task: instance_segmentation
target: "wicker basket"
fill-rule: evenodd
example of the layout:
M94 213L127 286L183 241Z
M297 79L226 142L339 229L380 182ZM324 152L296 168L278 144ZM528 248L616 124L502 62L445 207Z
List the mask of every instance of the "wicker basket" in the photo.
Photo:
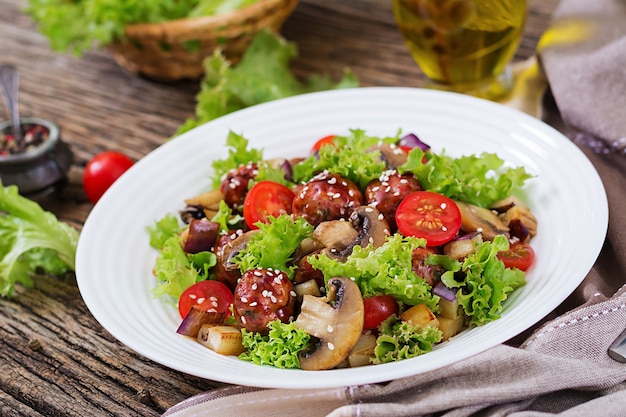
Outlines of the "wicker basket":
M175 20L161 23L127 25L125 32L126 39L116 41L107 45L118 64L135 74L141 74L149 78L162 81L174 81L182 79L197 79L204 74L203 60L218 48L222 49L222 54L234 64L239 60L254 36L260 29L268 28L278 33L284 22L296 7L298 0L262 0L234 12L211 16Z

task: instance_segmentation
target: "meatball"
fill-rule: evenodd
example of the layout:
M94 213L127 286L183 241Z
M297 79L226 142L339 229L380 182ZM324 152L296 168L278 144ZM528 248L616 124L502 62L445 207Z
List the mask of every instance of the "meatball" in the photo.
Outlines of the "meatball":
M241 236L243 232L240 230L238 231L232 231L227 234L223 234L219 236L214 246L214 252L216 256L216 264L213 270L216 280L223 283L233 291L241 274L238 266L230 261L234 248L232 242L237 238Z
M234 315L240 327L250 331L258 332L262 334L267 334L269 330L268 323L277 319L286 323L293 319L296 296L292 282L284 272L270 269L255 269L245 272L235 288L233 305Z
M409 194L413 192L422 190L418 180L413 174L401 174L395 170L389 170L383 172L379 178L370 182L365 189L365 203L376 208L383 214L393 232L397 229L395 218L395 214L398 206L403 199Z
M428 265L424 262L428 255L436 252L429 248L416 248L412 254L412 269L415 274L425 280L429 285L433 286L440 281L441 276L445 270L442 266L436 265Z
M234 210L239 210L243 205L247 193L250 180L254 179L258 173L258 166L254 163L248 163L250 164L238 166L239 167L228 172L220 184L220 190L224 196L224 200L228 206Z
M302 217L315 227L324 221L343 219L348 219L353 209L363 204L363 196L358 186L349 180L337 174L330 174L325 172L315 177L307 183L297 186L295 190L295 197L292 204L292 213L296 216Z

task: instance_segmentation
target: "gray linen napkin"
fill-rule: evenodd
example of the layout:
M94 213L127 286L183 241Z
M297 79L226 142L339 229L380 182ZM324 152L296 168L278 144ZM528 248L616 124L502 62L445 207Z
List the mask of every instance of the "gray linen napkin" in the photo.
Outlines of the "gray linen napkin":
M607 354L607 349L626 326L626 285L609 300L597 293L587 304L543 325L519 348L501 345L471 358L440 369L383 384L358 386L321 390L260 389L245 387L233 387L206 393L190 398L167 411L164 416L170 417L213 416L227 417L244 416L280 416L317 417L440 416L444 417L491 416L532 417L555 415L563 417L584 417L600 415L606 417L623 417L626 412L626 364L614 361Z
M583 133L604 141L595 144L610 150L626 152L626 2L622 0L562 0L554 14L550 28L543 37L538 47L539 57L561 116L567 124Z

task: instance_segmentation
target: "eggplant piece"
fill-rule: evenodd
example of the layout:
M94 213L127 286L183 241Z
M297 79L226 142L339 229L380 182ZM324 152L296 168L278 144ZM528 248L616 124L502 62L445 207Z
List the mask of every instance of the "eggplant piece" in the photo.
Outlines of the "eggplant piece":
M205 218L206 219L193 219L190 223L184 238L183 250L187 253L193 254L204 251L212 251L218 236L220 225Z
M511 236L516 238L523 242L527 242L537 234L537 220L528 207L515 196L511 196L493 204L491 208L501 213L499 216L502 222L509 227Z
M465 258L474 252L477 244L482 243L482 233L476 233L464 235L453 240L444 245L443 250L444 254L455 260L460 260Z
M194 305L185 317L179 326L176 332L182 335L196 338L201 327L206 324L221 324L225 321L226 314L213 311L210 312L204 311L195 306Z

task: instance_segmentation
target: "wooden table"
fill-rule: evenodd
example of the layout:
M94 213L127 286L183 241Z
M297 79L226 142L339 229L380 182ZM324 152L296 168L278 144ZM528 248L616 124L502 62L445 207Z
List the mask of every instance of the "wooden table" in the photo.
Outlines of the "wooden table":
M0 416L157 416L176 403L202 391L224 386L220 383L196 378L168 369L131 351L106 332L92 316L82 300L74 276L64 277L38 277L33 289L18 288L12 299L0 299ZM46 39L38 33L30 17L21 12L25 0L0 0L0 61L16 65L21 73L21 113L53 120L61 126L63 138L72 146L76 161L70 172L71 181L61 200L50 209L60 218L80 229L92 206L84 196L81 186L82 167L94 155L105 150L119 150L138 160L163 143L185 119L194 115L197 82L159 83L133 76L121 69L106 52L92 52L80 58L51 52ZM355 73L363 86L422 86L425 78L410 56L397 31L389 0L302 0L283 28L283 35L298 46L299 56L293 63L293 71L300 76L324 72L338 79L346 66ZM530 11L523 40L515 59L519 61L532 56L539 38L547 27L558 0L530 0Z

